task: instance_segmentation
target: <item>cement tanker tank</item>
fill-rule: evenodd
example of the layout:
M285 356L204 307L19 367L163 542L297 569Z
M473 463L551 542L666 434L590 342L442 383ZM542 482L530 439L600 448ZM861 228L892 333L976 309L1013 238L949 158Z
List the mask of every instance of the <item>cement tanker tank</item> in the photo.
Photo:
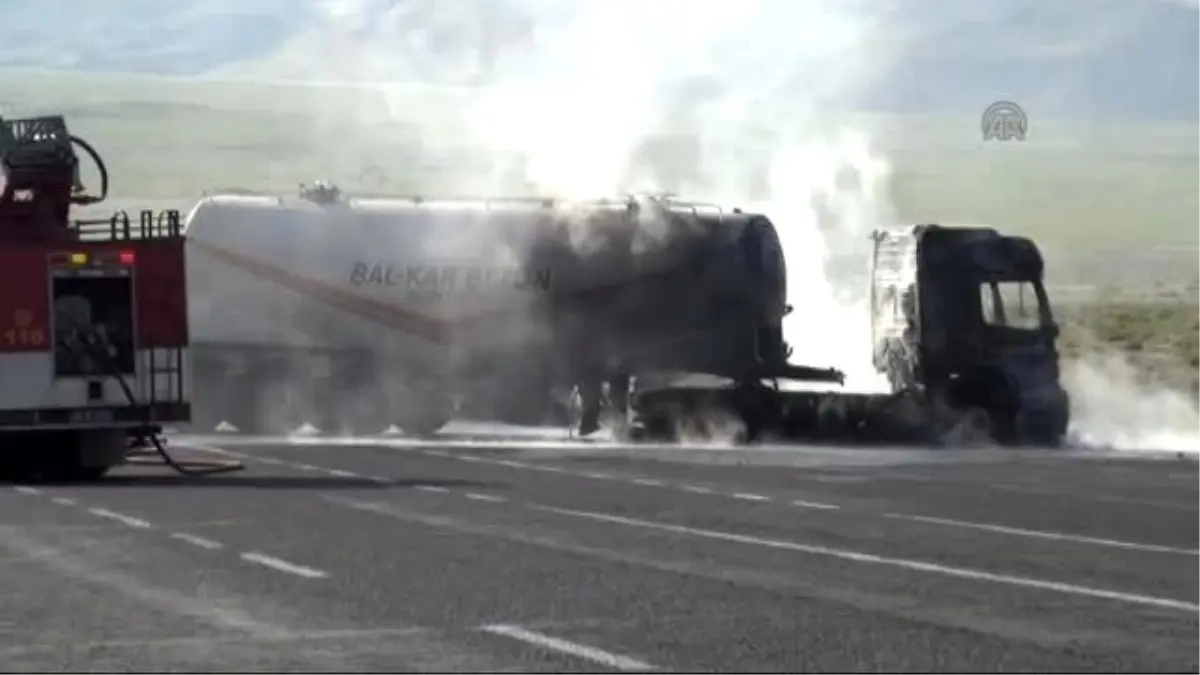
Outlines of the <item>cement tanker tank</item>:
M767 217L654 197L635 197L579 203L534 199L346 199L335 193L320 198L217 195L202 199L185 223L198 426L227 422L241 429L278 432L309 422L325 432L377 433L393 424L412 434L431 434L456 415L519 423L545 423L557 403L554 393L577 387L587 395L604 382L623 382L639 373L671 371L707 373L739 381L781 376L825 378L825 372L789 366L780 326L786 311L784 258L774 229Z

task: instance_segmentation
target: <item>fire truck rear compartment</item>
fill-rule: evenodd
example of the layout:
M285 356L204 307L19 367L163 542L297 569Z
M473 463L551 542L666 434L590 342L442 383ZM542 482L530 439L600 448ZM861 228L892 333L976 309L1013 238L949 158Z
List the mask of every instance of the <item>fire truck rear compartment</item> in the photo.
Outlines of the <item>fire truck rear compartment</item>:
M133 281L131 275L115 273L111 276L77 276L70 271L55 271L51 278L51 297L54 309L53 326L54 374L56 378L88 378L88 402L103 398L103 383L116 371L127 377L136 374L136 356ZM101 341L91 350L79 349L78 341L94 338ZM97 361L100 353L106 357L107 363Z

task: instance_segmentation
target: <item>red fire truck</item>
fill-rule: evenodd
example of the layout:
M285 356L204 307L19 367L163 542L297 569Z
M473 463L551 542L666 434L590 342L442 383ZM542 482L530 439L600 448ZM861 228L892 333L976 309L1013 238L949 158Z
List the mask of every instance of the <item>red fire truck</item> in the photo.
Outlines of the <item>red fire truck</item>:
M62 116L0 120L0 472L8 479L80 480L98 478L127 457L134 439L156 438L161 426L190 420L189 389L183 375L188 339L184 252L179 213L142 211L136 220L121 210L110 218L72 220L71 207L102 202L108 193L108 173L102 158L90 144L70 133ZM99 194L90 194L80 181L80 158L76 148L91 158L100 177Z

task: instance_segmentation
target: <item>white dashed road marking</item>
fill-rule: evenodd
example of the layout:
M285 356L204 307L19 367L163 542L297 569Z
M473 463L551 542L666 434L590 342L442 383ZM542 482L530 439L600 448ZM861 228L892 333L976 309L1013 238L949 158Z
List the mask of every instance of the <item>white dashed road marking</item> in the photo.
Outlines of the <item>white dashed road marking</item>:
M175 539L209 550L215 550L223 548L223 544L218 542L195 535L181 532L172 532L169 536Z
M644 672L656 669L648 663L593 647L573 642L541 633L528 630L514 625L496 624L480 628L485 632L510 638L545 649L568 655L606 667L621 671Z
M348 471L337 469L328 469L327 473L333 476L345 478L352 478L358 476L355 473Z
M566 474L571 472L559 467L539 465L530 465L526 465L521 468L548 473Z
M101 508L89 508L88 511L92 514L96 516L113 520L128 526L140 529L151 529L151 523L145 520L105 509Z
M418 485L417 489L422 491L434 493L448 493L449 489L440 486L426 485Z
M757 494L737 492L739 493L733 493L731 496L736 499L748 501L768 501L771 499L766 496Z
M63 506L75 506L77 503L73 500L69 498L61 497L53 497L51 499L52 503Z
M239 555L244 560L261 565L282 572L306 578L316 579L329 577L328 573L317 569L296 564L265 554L254 552L244 552Z
M38 495L42 493L42 491L36 488L25 486L17 486L15 489L17 492L28 495Z
M468 499L496 503L506 501L503 497L478 493L466 493L464 496Z
M801 500L795 500L790 503L795 507L823 510L836 510L842 508L838 505Z

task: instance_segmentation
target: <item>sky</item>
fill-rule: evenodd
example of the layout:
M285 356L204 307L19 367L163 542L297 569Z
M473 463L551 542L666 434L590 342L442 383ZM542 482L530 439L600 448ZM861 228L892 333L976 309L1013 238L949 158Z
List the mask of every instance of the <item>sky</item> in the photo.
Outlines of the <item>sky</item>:
M867 85L822 102L827 107L876 111L975 115L985 103L1005 97L1059 118L1196 121L1200 96L1198 0L740 0L736 3L707 4L703 16L717 20L737 12L728 29L729 52L766 53L759 43L774 44L773 59L790 40L813 40L812 17L836 14L845 26L869 31L870 43L844 47L831 38L827 65L868 62L870 73L855 73ZM211 75L271 78L360 78L366 70L375 79L445 83L477 83L512 72L529 43L577 20L577 13L592 11L597 3L584 0L198 0L164 3L158 0L40 0L36 2L0 0L0 66L182 75ZM660 40L664 46L687 41L695 12L675 17L660 8L679 6L672 0L647 0L595 30L611 32L614 54L625 39ZM798 98L820 95L806 87L806 71L792 63L777 63L780 81L789 82ZM698 93L706 88L703 73L678 86ZM837 34L833 24L819 35ZM746 19L747 6L754 6L754 17Z

